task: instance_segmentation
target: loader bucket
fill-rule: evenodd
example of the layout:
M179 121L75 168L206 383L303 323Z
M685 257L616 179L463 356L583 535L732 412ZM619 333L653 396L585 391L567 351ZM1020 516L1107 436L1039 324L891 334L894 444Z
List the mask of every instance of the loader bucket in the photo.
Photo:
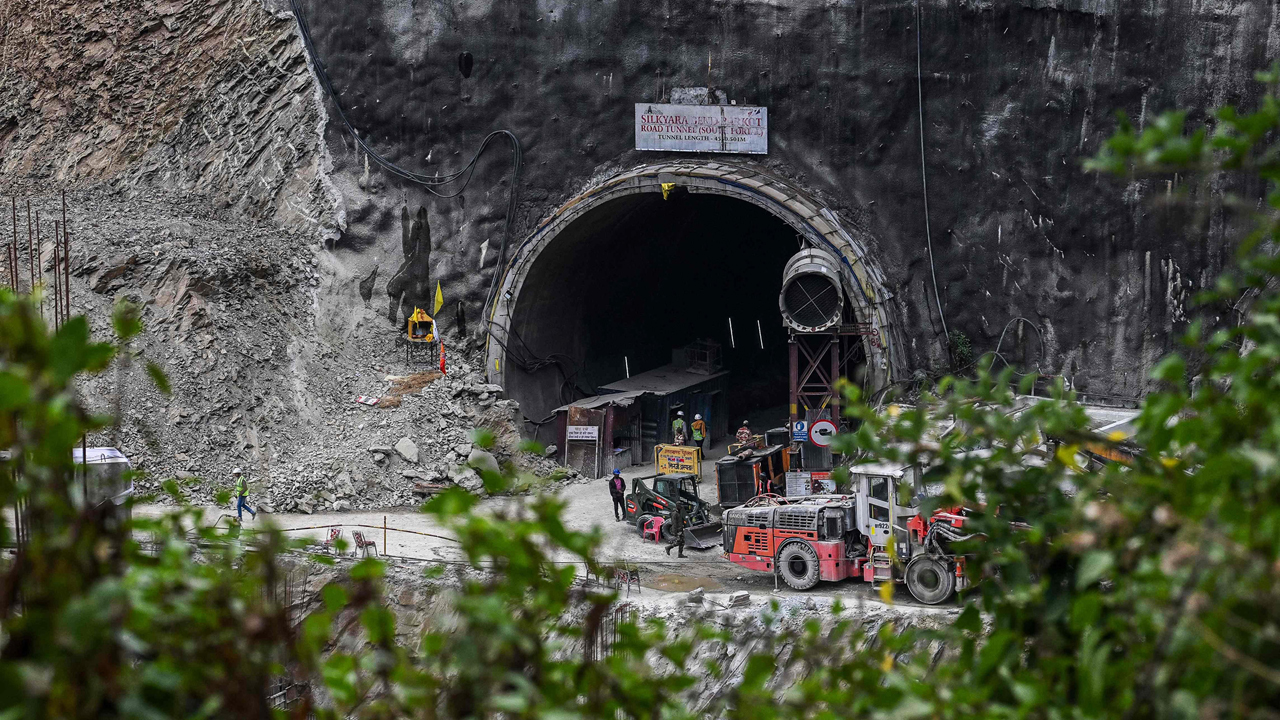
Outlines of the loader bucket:
M719 522L711 522L684 529L685 546L694 549L709 549L721 543L723 525Z

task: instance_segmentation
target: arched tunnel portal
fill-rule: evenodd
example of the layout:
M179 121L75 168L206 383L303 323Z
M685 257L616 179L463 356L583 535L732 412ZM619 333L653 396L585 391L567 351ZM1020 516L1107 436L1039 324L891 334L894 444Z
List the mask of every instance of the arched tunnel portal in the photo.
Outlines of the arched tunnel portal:
M615 176L583 192L553 213L514 251L493 306L487 369L489 378L519 402L532 434L560 407L618 380L672 363L674 350L704 338L720 343L728 379L723 408L734 424L750 414L773 409L785 416L788 399L788 335L777 305L784 265L801 248L816 247L833 254L840 263L848 319L867 330L862 338L859 380L869 389L881 388L903 372L882 276L861 242L842 226L837 215L789 184L755 170L718 163L691 162L640 167Z

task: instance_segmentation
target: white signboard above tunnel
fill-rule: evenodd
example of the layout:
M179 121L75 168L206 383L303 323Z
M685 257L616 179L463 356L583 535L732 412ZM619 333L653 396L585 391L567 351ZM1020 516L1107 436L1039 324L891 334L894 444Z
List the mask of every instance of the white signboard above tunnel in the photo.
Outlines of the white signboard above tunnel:
M767 108L759 107L724 105L678 105L639 103L635 105L635 137L637 150L758 154L768 154Z

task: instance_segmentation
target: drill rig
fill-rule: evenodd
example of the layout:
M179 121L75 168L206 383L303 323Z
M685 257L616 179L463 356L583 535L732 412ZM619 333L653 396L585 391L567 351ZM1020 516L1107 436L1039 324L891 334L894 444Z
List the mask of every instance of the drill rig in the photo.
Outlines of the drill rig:
M783 498L759 498L724 513L723 543L726 558L749 569L775 573L792 589L807 590L821 581L837 581L852 577L867 582L904 582L917 601L932 605L945 601L965 585L964 560L951 546L973 536L964 532L965 517L961 508L921 516L919 506L925 495L919 467L867 466L851 467L852 492L847 495L818 495L790 500ZM900 572L890 560L889 548L891 543L903 568ZM902 487L910 488L909 497L900 497Z

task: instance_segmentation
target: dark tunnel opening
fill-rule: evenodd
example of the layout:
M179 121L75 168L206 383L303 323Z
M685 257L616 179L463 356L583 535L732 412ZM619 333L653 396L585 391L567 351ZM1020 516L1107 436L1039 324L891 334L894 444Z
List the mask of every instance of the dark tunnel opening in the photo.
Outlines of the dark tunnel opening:
M507 388L542 442L553 442L550 422L535 431L537 421L549 420L556 408L598 391L609 383L672 363L674 351L702 338L719 342L722 348L726 390L722 407L727 416L714 423L731 431L746 416L776 424L785 419L788 396L787 334L777 306L784 264L801 246L795 230L766 210L744 201L724 196L675 192L666 201L660 192L631 195L596 206L562 230L535 259L514 304L508 347ZM523 370L511 359L517 354L526 362Z

